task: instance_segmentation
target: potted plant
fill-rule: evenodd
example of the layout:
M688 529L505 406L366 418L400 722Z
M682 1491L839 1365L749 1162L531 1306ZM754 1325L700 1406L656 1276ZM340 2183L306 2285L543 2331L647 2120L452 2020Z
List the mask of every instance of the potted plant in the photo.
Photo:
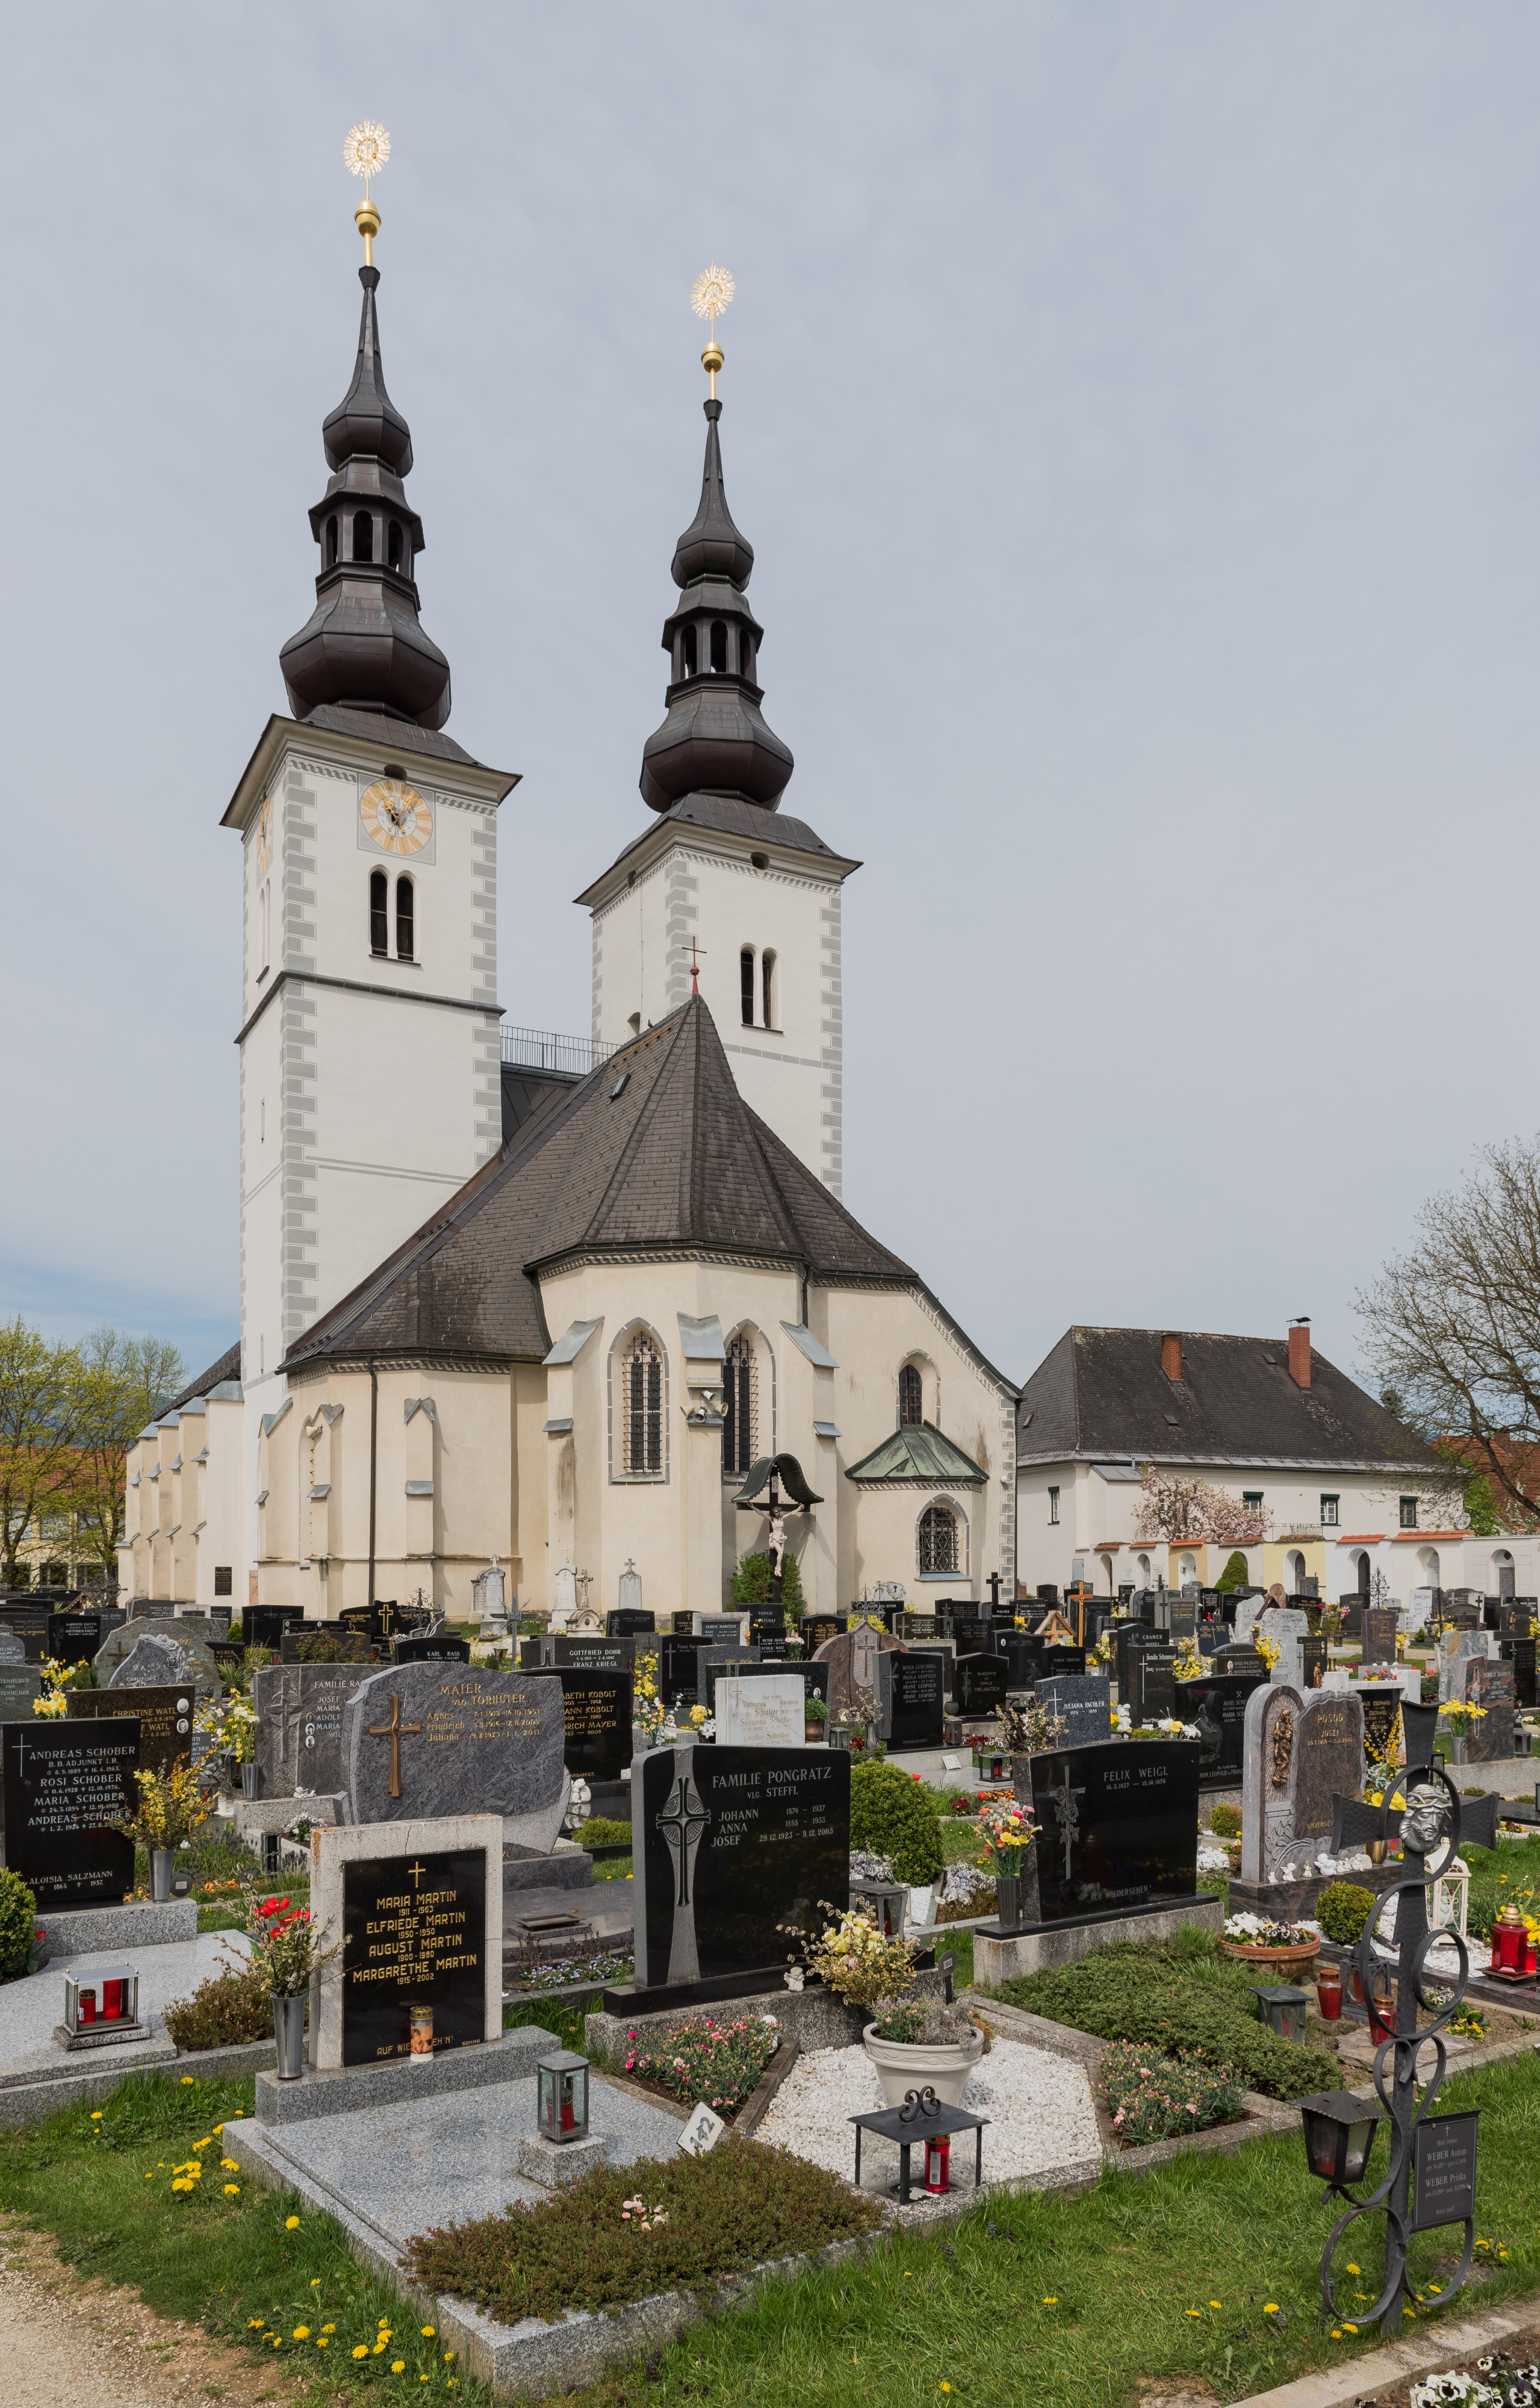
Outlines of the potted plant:
M1227 1916L1221 1948L1226 1956L1257 1965L1276 1969L1280 1979L1292 1980L1314 1963L1319 1945L1318 1935L1302 1925L1274 1921L1246 1912Z
M242 1880L244 1924L249 1942L248 1968L272 2001L278 2079L285 2081L298 2080L303 2074L306 2002L312 1974L339 1952L336 1947L322 1947L309 1908L294 1908L288 1898L259 1897L251 1880Z
M806 1696L804 1709L804 1737L808 1743L821 1742L825 1740L828 1711L827 1703L823 1698L811 1692Z
M146 1848L149 1857L151 1901L162 1904L170 1901L174 1856L207 1817L208 1809L195 1783L192 1764L184 1760L174 1764L166 1773L140 1770L133 1775L140 1796L135 1815L113 1826L120 1833Z
M990 1799L983 1802L979 1821L980 1837L995 1877L999 1927L1003 1934L1022 1928L1024 1878L1039 1832L1029 1810L1014 1797Z
M914 1949L902 1940L883 1938L872 1916L857 1906L842 1914L805 1950L807 1963L846 2004L872 2009L874 2019L864 2028L863 2044L876 2070L888 2105L901 2105L910 2090L930 2087L944 2104L960 2106L965 2085L985 2046L985 2039L961 2005L945 2010L938 2000L907 1999L914 1981Z

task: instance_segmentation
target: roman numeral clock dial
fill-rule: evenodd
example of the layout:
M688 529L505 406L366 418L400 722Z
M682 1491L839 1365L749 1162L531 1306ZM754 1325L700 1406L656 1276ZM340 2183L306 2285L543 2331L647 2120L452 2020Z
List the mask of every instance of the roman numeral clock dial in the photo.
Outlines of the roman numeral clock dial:
M432 835L432 818L428 803L407 781L386 777L374 781L360 797L360 824L367 838L382 852L397 855L414 854L424 849Z

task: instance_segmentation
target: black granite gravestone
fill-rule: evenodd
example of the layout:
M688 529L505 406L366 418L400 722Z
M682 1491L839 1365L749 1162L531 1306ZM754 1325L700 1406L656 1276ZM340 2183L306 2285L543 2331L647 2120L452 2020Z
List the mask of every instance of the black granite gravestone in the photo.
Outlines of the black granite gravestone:
M195 1691L189 1685L159 1684L151 1686L137 1685L88 1691L73 1689L66 1693L66 1719L70 1722L122 1718L134 1719L139 1727L138 1767L163 1773L178 1762L190 1761Z
M1299 1677L1297 1684L1303 1692L1320 1688L1328 1667L1328 1645L1324 1639L1305 1637L1298 1641Z
M397 1665L412 1662L446 1661L470 1663L471 1650L468 1640L441 1628L425 1634L396 1636L390 1642L392 1660Z
M697 1657L697 1697L698 1701L713 1711L715 1680L722 1671L736 1671L761 1660L757 1648L713 1642L702 1647Z
M114 1610L65 1612L50 1614L46 1638L47 1653L55 1660L71 1665L93 1662L108 1631L126 1621L126 1614Z
M666 1708L679 1703L693 1704L698 1702L698 1659L709 1643L697 1636L664 1636L659 1642L660 1670L659 1678L660 1695Z
M793 1947L786 1928L814 1932L826 1923L825 1902L842 1912L848 1903L850 1757L842 1750L687 1745L648 1753L635 1767L632 1786L634 1861L640 1893L634 1916L637 1991L771 1969L777 1985Z
M1259 1684L1250 1678L1223 1675L1205 1675L1195 1681L1178 1684L1175 1712L1184 1724L1196 1725L1199 1735L1201 1784L1203 1787L1239 1787L1244 1759L1244 1729L1245 1699Z
M1514 1670L1516 1706L1521 1709L1533 1709L1538 1702L1536 1691L1536 1640L1532 1637L1499 1637L1499 1658L1511 1664Z
M1478 2110L1463 2110L1423 2118L1417 2125L1413 2141L1414 2199L1411 2230L1418 2231L1474 2219L1475 2203Z
M1383 1608L1371 1606L1363 1611L1361 1616L1361 1661L1365 1664L1394 1664L1396 1660L1396 1640L1400 1625L1399 1614L1393 1607Z
M1063 1675L1084 1675L1087 1670L1086 1650L1080 1647L1048 1645L1043 1650L1039 1679Z
M632 1684L629 1671L557 1665L532 1676L560 1682L563 1694L566 1730L564 1758L568 1772L591 1784L617 1782L632 1757Z
M258 1606L243 1607L240 1617L241 1629L245 1644L278 1649L287 1627L304 1621L304 1608L297 1606Z
M0 1728L3 1778L6 1865L32 1889L39 1910L121 1901L134 1885L134 1844L109 1828L136 1812L138 1795L132 1777L139 1760L139 1727L134 1720L111 1718L97 1722L8 1724Z
M1034 1853L1039 1922L1047 1926L1159 1907L1164 1900L1195 1896L1199 1799L1199 1752L1189 1742L1113 1742L1017 1760L1016 1795L1030 1807L1043 1833Z
M1152 1643L1129 1649L1119 1656L1119 1703L1129 1706L1133 1726L1149 1726L1173 1716L1176 1710L1174 1675L1175 1649L1168 1644ZM1126 1679L1121 1668L1125 1663L1128 1668Z
M648 1609L612 1609L606 1614L606 1636L612 1638L627 1638L641 1634L655 1634L656 1627L656 1614Z
M411 2009L431 2009L431 2054L482 2041L485 2029L486 1854L479 1849L350 1862L343 1868L342 2064L374 2064L411 2055Z
M963 1717L994 1714L1005 1700L1010 1684L1006 1659L993 1653L957 1656L953 1669L953 1692L957 1711Z
M1031 1687L1043 1673L1044 1644L1028 1634L1015 1633L1001 1640L1001 1652L1006 1670L1008 1687L1012 1690L1022 1690Z
M632 1641L625 1638L570 1637L560 1635L542 1640L541 1664L548 1667L631 1672L634 1650Z
M839 1635L846 1626L846 1617L828 1614L808 1614L803 1616L799 1628L806 1650L810 1654L819 1646Z
M944 1710L945 1657L940 1653L889 1650L877 1657L878 1732L891 1750L935 1748L942 1744Z
M1216 1650L1212 1664L1214 1674L1233 1677L1245 1677L1257 1683L1268 1679L1268 1670L1263 1658L1254 1648L1236 1643Z

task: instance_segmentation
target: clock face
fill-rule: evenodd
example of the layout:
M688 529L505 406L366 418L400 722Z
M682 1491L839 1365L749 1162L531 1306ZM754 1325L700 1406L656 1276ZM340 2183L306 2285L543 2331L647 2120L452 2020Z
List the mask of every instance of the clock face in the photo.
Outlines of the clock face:
M257 824L255 846L256 867L259 874L265 873L268 867L271 854L272 804L270 797L263 802Z
M359 807L364 832L381 850L399 855L416 853L427 843L432 834L432 819L428 803L405 781L381 777L364 792Z

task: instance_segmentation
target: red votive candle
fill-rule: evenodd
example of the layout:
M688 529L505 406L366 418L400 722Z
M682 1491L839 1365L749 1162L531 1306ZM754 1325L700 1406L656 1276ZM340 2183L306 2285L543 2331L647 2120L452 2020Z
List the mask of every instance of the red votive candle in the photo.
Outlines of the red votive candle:
M96 1996L94 1990L87 1988L79 1991L79 2019L81 2025L94 2023L96 2019Z
M123 2012L124 1982L108 1980L103 1984L103 2020L122 2019Z

